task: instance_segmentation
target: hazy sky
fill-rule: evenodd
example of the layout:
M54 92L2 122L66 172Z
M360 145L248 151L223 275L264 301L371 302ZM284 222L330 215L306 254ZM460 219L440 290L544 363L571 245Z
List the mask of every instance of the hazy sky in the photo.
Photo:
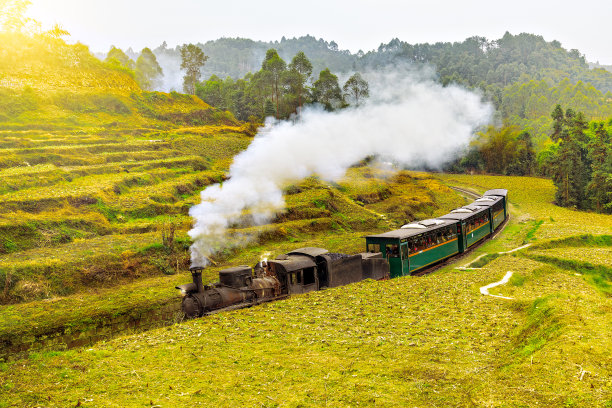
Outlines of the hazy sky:
M71 41L80 41L90 46L91 51L107 51L111 44L125 49L129 46L138 51L145 46L155 47L165 40L169 46L191 42L204 42L222 37L242 37L266 41L310 35L330 41L335 40L341 49L369 51L396 37L410 43L446 41L460 41L474 35L484 36L491 40L500 38L506 30L513 34L525 32L541 35L548 41L558 39L566 49L578 48L593 63L612 64L612 2L608 0L557 1L519 0L428 0L410 1L388 0L314 0L298 1L274 0L200 0L106 0L102 1L80 0L32 0L29 15L43 23L44 29L58 22L71 33Z

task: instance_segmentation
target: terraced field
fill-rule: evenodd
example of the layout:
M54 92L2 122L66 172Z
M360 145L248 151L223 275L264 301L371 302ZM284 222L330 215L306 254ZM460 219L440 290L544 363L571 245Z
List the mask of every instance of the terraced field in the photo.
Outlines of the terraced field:
M463 265L479 255L505 251L531 242L532 246L488 261L481 269L456 270L453 264L426 277L406 277L384 282L366 282L300 296L259 307L222 314L64 352L31 353L27 359L2 365L3 390L12 396L4 405L43 406L201 406L542 406L612 406L612 341L609 336L612 302L609 292L612 236L612 217L560 209L549 202L553 187L549 180L527 178L439 175L444 182L481 191L494 187L509 188L512 218L503 233L457 263ZM264 240L226 258L231 264L250 263L264 252L271 256L299 246L325 246L332 250L359 249L363 240L357 227L365 221L365 228L380 227L378 211L397 209L394 196L366 204L370 198L387 196L384 191L403 191L401 180L415 197L432 187L429 198L445 193L449 204L453 195L428 175L404 173L387 186L368 187L368 168L354 168L344 182L332 187L311 179L286 189L289 209L263 230ZM133 304L173 297L170 286L188 278L183 275L147 279L102 292L97 296L69 296L54 302L54 312L45 311L43 303L33 302L5 309L5 317L15 318L15 325L29 334L33 331L26 318L36 316L42 324L54 321L72 322L70 309L82 303L102 314L121 310L100 299L107 297L129 304L121 294L134 293ZM515 272L509 283L490 290L511 300L481 296L479 287L499 280L508 271ZM434 214L445 209L406 206L403 214ZM206 271L208 280L217 272L215 267ZM82 319L96 315L91 310L78 318ZM383 223L401 222L400 217Z
M116 129L80 127L60 130L2 130L0 174L0 342L6 350L26 344L36 345L53 333L79 333L116 318L151 309L151 305L177 304L175 285L186 279L190 242L186 234L191 225L188 209L200 201L199 192L208 185L223 181L233 157L248 146L252 138L243 125L173 127L166 124L162 130L158 126ZM330 185L313 178L286 187L287 210L279 213L270 225L253 227L246 223L236 226L232 232L238 237L234 247L223 250L213 257L220 266L236 262L252 264L272 245L286 251L299 243L355 252L362 250L362 235L400 225L413 219L444 213L463 203L463 199L425 174L394 173L356 166L341 183ZM74 313L74 303L92 306ZM207 271L205 278L213 280L217 267Z
M190 128L189 135L152 129L133 137L130 133L107 135L105 130L95 128L79 131L49 132L4 132L2 155L5 168L0 171L0 267L3 303L10 303L78 292L82 287L115 284L117 276L130 276L129 272L122 265L130 262L130 255L160 242L158 229L169 222L181 227L178 236L183 236L187 226L187 211L198 199L198 193L204 186L222 180L226 166L223 162L247 146L252 138L243 134L240 127L202 127L198 137L196 128ZM149 264L149 273L162 272L159 267ZM196 139L203 139L202 146L195 150ZM9 147L11 144L29 147ZM179 263L183 265L185 260L183 255Z

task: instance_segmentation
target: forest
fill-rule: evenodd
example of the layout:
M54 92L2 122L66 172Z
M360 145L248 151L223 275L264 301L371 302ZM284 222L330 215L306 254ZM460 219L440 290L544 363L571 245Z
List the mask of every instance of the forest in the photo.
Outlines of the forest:
M561 205L612 213L612 166L609 137L612 120L612 72L597 64L589 64L578 49L565 50L557 40L548 42L538 35L523 33L516 35L506 33L502 38L490 41L483 37L471 37L460 43L411 44L395 39L367 53L360 51L355 54L339 49L336 43L308 36L267 43L237 38L225 38L196 45L207 55L206 64L202 66L201 73L210 77L196 83L194 93L211 105L231 112L239 119L255 122L269 116L286 119L305 104L318 103L330 110L356 105L369 96L367 72L404 64L433 67L435 79L445 85L457 84L480 92L496 109L497 124L481 131L461 157L446 166L447 171L485 172L506 175L536 175L550 177L557 183L565 176L565 193L555 200ZM180 53L180 47L171 50L163 44L153 51L163 58ZM568 145L578 141L580 154L570 161L573 165L559 165L568 162ZM578 177L577 185L571 192L567 187L569 177ZM338 77L346 78L352 74L341 89ZM560 135L558 128L568 128Z

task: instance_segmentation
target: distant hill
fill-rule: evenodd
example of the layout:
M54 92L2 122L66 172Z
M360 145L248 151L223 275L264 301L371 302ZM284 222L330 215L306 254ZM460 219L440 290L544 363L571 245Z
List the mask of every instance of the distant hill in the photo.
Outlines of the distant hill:
M326 68L330 68L334 72L348 72L355 69L357 56L352 54L347 50L339 50L337 44L333 41L329 42L309 35L303 37L288 39L284 37L279 41L269 42L258 41L242 38L224 38L197 44L209 58L201 71L203 80L213 75L223 78L229 77L240 78L250 72L254 73L259 70L267 50L274 47L282 57L288 64L296 53L302 51L307 55L313 65L313 72L317 73ZM182 74L180 70L180 46L173 48L168 48L165 42L153 50L164 71L164 90L180 90L182 86ZM134 59L138 54L131 55L129 50L125 52Z
M567 78L574 83L581 81L591 84L602 93L612 90L612 72L593 64L589 65L579 50L567 50L557 41L546 42L542 36L525 33L514 35L506 33L501 39L489 40L483 37L471 37L461 42L447 42L412 44L396 38L367 53L360 51L354 54L347 50L340 50L335 42L309 36L288 39L284 37L279 41L264 42L241 38L223 38L198 44L209 58L202 70L202 78L206 79L214 74L221 78L229 76L235 79L259 70L266 50L272 48L276 49L281 57L288 63L298 51L303 51L313 64L313 73L317 74L325 67L336 73L346 73L371 69L391 64L406 63L429 64L435 68L440 81L444 83L454 82L483 87L490 85L504 87L524 80L525 76L536 80L545 79L555 83ZM180 55L179 46L169 49L165 43L153 49L166 74L165 90L181 89ZM128 49L128 54L135 58L137 54Z
M274 48L287 63L301 50L313 64L313 79L326 67L341 77L355 71L363 72L406 64L433 67L436 79L444 85L452 83L478 89L494 104L504 121L529 131L539 144L545 142L548 136L551 122L550 113L557 104L583 112L589 119L603 120L612 116L612 73L601 66L589 64L578 49L567 50L557 41L545 41L542 36L525 33L514 35L506 32L503 37L496 40L489 40L483 37L471 37L461 42L448 42L412 44L396 39L381 45L375 50L353 54L346 50L340 50L335 42L307 36L271 42L265 42L239 38L223 38L198 45L209 58L202 70L202 80L206 81L211 76L241 78L248 74L258 72L267 49ZM168 48L165 43L153 50L164 70L165 77L164 90L182 89L182 74L180 70L180 47Z

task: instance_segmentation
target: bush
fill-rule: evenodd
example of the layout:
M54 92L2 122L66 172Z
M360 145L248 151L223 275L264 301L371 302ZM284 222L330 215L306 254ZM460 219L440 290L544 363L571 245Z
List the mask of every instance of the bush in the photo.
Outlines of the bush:
M6 89L0 89L0 111L3 113L0 116L0 121L5 121L12 117L15 117L25 112L36 110L39 104L39 98L30 87L25 87L20 95L14 91Z
M64 93L56 94L53 100L55 105L67 110L80 113L88 113L103 112L113 114L131 114L131 109L119 97L109 94L86 94Z

